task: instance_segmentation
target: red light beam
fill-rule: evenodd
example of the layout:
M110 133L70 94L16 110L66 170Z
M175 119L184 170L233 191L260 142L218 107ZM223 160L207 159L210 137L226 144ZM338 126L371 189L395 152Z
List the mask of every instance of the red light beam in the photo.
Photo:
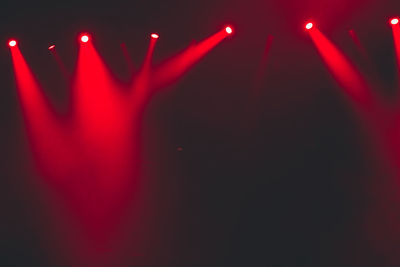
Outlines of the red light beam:
M350 96L352 100L359 104L359 105L365 109L371 108L371 104L374 102L369 87L363 78L360 73L345 55L328 39L316 28L314 27L313 31L309 31L312 39L318 51L332 75L341 87L345 90L346 94Z
M396 56L398 72L399 86L400 88L400 28L399 19L397 18L393 18L391 21L392 31L393 33L394 45Z
M368 56L365 48L361 42L358 36L354 30L350 30L349 33L350 36L353 42L356 46L363 57L366 59L368 58Z
M58 53L55 47L55 45L52 45L48 48L51 54L54 58L63 76L63 77L68 84L70 84L70 75L64 63Z
M189 46L187 49L180 54L169 60L159 67L154 71L154 80L151 88L158 88L166 86L174 82L191 68L194 64L200 60L211 50L229 35L230 35L225 27L224 29L218 32L199 43L194 45Z
M125 43L122 43L121 45L121 49L125 60L130 74L132 75L135 69L134 64L132 60L132 58L129 52Z
M267 62L270 51L274 38L271 34L267 38L267 39L262 57L260 61L258 69L255 76L254 85L254 97L258 98L260 86L267 66Z
M26 127L34 155L39 167L40 171L48 173L53 173L61 167L59 159L67 157L68 152L62 150L62 138L59 138L59 135L62 131L62 126L58 121L54 110L49 101L45 96L18 47L14 47L11 51L16 83L19 99L22 109Z
M155 47L156 42L159 36L153 33L151 36L150 43L140 70L134 80L133 85L133 94L130 99L133 99L131 107L135 109L134 115L139 115L141 110L144 106L147 98L150 96L149 92L150 82L151 62L153 55Z
M107 67L98 53L92 42L88 42L80 46L77 63L74 85L74 111L77 117L78 125L90 133L93 141L93 137L100 138L105 138L113 132L114 135L118 127L109 127L110 124L115 123L115 118L119 118L120 102L122 96L121 92L117 90L118 86L115 78Z

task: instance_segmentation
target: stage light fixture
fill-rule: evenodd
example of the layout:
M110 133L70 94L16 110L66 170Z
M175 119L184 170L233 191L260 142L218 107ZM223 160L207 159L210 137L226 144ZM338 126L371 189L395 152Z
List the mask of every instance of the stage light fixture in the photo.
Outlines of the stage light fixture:
M53 50L55 47L55 45L52 45L48 47L49 50Z
M83 35L82 35L80 39L82 43L87 43L89 40L89 36L85 34Z
M396 25L399 24L399 19L397 18L393 18L392 20L391 18L391 23L392 25Z
M315 25L311 22L310 22L306 24L305 27L308 31L309 30L313 28L314 26Z
M151 38L156 39L160 38L159 37L159 35L155 33L153 33L152 35L151 33Z
M17 45L17 44L16 40L10 40L8 44L9 44L10 47L13 47Z
M228 26L225 28L226 33L228 34L232 34L233 32L233 31L232 27Z

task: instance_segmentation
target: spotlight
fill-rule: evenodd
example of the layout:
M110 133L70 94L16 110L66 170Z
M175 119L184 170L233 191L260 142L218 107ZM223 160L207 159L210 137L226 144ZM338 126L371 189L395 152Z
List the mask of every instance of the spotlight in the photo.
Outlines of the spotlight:
M10 40L8 44L9 44L10 47L13 47L17 45L17 44L16 40Z
M233 31L232 27L228 26L225 28L226 33L228 34L232 34L233 32Z
M80 39L82 43L85 43L89 41L89 36L85 34L83 35L82 35Z
M156 39L160 38L159 37L159 35L155 33L153 33L152 35L151 33L151 38Z
M310 22L306 24L305 27L308 31L309 30L313 28L314 27L313 23Z
M55 47L55 45L52 45L48 47L49 50L53 50Z
M390 21L392 25L396 25L399 24L399 19L397 18L392 18L394 19L390 19L392 20Z

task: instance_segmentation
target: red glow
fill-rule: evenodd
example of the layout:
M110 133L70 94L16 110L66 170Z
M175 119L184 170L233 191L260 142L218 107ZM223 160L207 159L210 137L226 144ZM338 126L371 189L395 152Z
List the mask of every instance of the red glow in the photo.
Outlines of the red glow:
M226 33L228 34L232 34L233 32L233 28L229 26L228 25L225 29Z
M160 38L159 37L159 35L155 33L153 33L152 35L151 33L151 38L156 39Z
M81 42L86 43L89 41L89 36L85 34L80 37Z
M52 46L48 46L50 47L47 49L52 50L55 48L55 45L50 45Z
M15 47L17 44L16 40L10 40L8 44L9 44L10 47Z
M306 24L305 28L308 30L312 29L314 26L314 24L310 22Z
M396 25L399 24L399 19L397 18L393 18L392 20L391 18L391 23L392 25Z

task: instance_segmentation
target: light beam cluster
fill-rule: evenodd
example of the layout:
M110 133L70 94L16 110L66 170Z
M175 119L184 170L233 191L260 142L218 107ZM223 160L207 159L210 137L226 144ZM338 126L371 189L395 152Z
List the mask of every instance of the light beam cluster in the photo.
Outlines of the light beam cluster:
M91 40L91 35L85 33L78 36L79 48L77 63L72 78L55 50L55 44L48 46L65 76L71 91L70 114L66 120L64 115L58 114L38 82L14 39L9 42L19 100L23 112L24 122L36 167L49 188L57 192L58 197L53 202L51 207L55 207L54 213L60 216L54 216L56 228L63 230L58 232L57 240L62 240L62 250L71 256L71 266L115 266L111 263L123 257L117 253L126 250L122 246L130 234L119 229L121 218L126 218L128 212L133 210L132 206L139 206L140 179L141 145L141 132L142 112L155 92L178 81L187 71L230 34L225 27L199 43L191 45L180 53L166 61L156 65L151 64L156 41L160 36L156 33L150 34L149 47L141 68L132 75L133 79L128 88L112 74ZM134 221L130 225L140 232L145 217L142 213L147 207L139 207L133 218L141 218L139 222ZM146 240L135 237L135 246L141 247Z
M133 202L132 197L137 192L139 169L136 165L132 167L133 162L141 162L140 145L142 140L133 140L132 136L140 136L142 113L149 100L156 91L174 83L228 36L234 33L233 26L226 26L208 38L193 44L171 59L153 66L152 57L159 34L151 33L147 53L139 71L135 72L128 94L111 73L91 41L92 36L86 33L79 35L80 48L72 88L73 94L71 118L66 123L53 109L25 60L15 39L7 41L11 51L19 97L30 141L37 165L56 192L61 192L63 201L54 205L66 205L70 215L74 217L71 224L80 224L79 230L65 226L65 238L73 238L72 246L77 254L84 252L82 257L88 257L77 261L89 263L85 266L100 266L104 251L112 251L118 230L119 220L129 208L129 203ZM361 73L344 53L315 26L314 22L309 21L304 25L327 68L345 93L360 109L369 114L378 109L379 104L368 83ZM393 30L398 61L400 63L400 35L399 18L392 18L388 21L393 26ZM60 67L62 64L53 44L48 47L57 58ZM264 55L268 54L272 40L270 38ZM385 131L381 136L390 136ZM144 240L137 240L138 244Z

